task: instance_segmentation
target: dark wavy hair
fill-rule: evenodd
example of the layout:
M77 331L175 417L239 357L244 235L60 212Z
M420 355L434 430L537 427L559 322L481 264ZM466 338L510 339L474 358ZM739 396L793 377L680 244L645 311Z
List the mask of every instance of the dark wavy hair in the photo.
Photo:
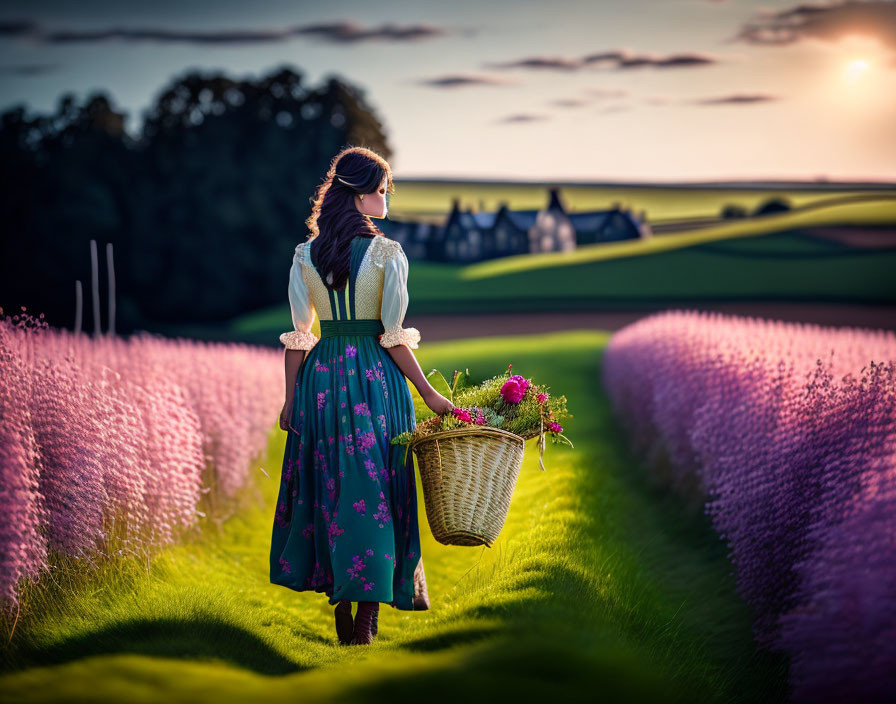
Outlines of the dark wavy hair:
M354 205L354 195L375 193L386 179L386 194L394 194L394 187L391 169L387 161L375 151L362 147L350 147L342 150L333 159L322 184L318 187L313 203L312 213L305 222L311 232L307 240L319 239L311 250L313 263L324 283L330 290L337 291L343 289L347 282L350 271L351 241L356 236L385 236L367 215L363 214ZM332 282L327 280L332 273Z

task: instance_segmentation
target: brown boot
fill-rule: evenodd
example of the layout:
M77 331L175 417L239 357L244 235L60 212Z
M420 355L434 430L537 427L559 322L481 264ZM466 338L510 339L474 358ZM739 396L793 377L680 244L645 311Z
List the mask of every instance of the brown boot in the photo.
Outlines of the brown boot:
M426 610L430 609L430 601L428 593L422 557L421 557L415 570L414 577L414 595L413 602L414 610Z
M372 643L375 637L375 633L373 632L374 622L378 615L379 602L374 602L362 601L358 603L358 609L354 622L354 626L350 645L368 645Z
M343 600L338 603L335 609L335 622L337 635L340 644L347 645L351 640L353 629L352 606L352 602Z

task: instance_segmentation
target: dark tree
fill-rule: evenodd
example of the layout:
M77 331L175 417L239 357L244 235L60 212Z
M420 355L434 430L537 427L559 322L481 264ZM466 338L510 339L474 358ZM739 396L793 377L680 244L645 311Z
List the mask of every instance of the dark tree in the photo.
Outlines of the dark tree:
M789 211L791 208L789 201L785 198L777 197L773 197L766 200L755 209L754 215L762 215Z
M720 215L723 219L743 218L747 216L747 210L742 206L735 204L727 204L722 208Z
M304 86L301 75L284 68L257 80L237 81L222 75L186 74L161 91L145 115L140 134L132 138L125 130L126 115L115 111L105 95L93 95L80 107L66 94L54 115L29 118L21 106L4 113L0 127L0 168L2 213L7 224L0 261L0 306L17 312L22 304L35 314L44 312L51 325L72 327L74 319L74 281L81 278L88 290L85 307L89 307L89 241L114 242L118 300L117 331L123 333L167 323L222 321L265 306L283 304L292 249L307 236L304 223L311 210L310 199L334 155L345 145L367 146L391 158L381 123L365 103L362 92L331 76L319 87ZM99 279L105 297L105 268Z

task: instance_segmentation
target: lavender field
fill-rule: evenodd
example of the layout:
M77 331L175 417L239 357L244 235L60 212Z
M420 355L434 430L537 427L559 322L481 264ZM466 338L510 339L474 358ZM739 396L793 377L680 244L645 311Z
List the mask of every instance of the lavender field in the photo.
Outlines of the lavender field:
M573 332L435 343L420 352L423 368L448 368L461 356L482 377L509 361L568 393L577 450L556 449L547 472L536 471L537 452L528 451L506 527L489 554L438 545L420 516L434 609L409 616L382 615L380 640L368 657L336 646L325 601L279 590L267 583L267 548L282 455L282 432L272 429L283 391L280 350L157 338L71 335L25 317L0 322L0 476L4 653L0 686L22 701L117 700L123 692L155 697L163 686L174 701L229 700L301 689L316 701L336 701L375 691L374 701L397 691L445 702L465 691L470 677L494 697L506 691L520 697L603 691L636 701L798 701L885 700L894 690L894 450L896 446L896 334L881 331L831 328L690 312L651 315L616 332ZM329 665L343 661L359 668L354 679L335 678Z
M250 460L266 450L273 411L282 402L279 397L280 355L273 349L230 344L221 345L140 335L127 339L111 336L91 337L49 327L25 313L0 319L0 500L0 594L4 615L16 614L19 581L36 579L61 558L91 561L123 553L148 556L157 548L198 527L199 516L220 522L230 516L249 477Z
M882 701L896 693L896 405L896 334L868 329L832 328L687 312L671 312L649 316L617 332L607 344L602 378L618 418L655 479L695 505L704 505L716 530L728 544L740 594L753 607L755 636L760 645L789 654L794 698L803 701Z

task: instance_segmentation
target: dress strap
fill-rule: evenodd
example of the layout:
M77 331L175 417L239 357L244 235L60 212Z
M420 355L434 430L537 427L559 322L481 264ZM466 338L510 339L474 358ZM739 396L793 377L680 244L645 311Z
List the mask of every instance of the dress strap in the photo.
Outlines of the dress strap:
M356 236L352 243L352 250L348 285L349 293L350 319L356 319L356 303L355 301L357 276L368 248L372 242L373 237Z

